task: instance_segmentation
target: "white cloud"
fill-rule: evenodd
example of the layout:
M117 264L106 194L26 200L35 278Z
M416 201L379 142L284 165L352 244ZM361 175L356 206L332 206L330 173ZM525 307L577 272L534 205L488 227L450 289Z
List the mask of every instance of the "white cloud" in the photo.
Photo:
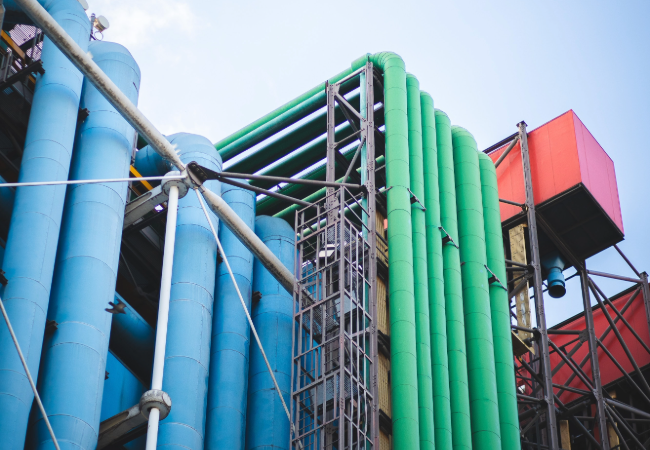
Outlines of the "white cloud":
M105 32L106 38L110 40L112 35L119 36L120 43L131 48L136 48L151 44L158 41L160 33L181 32L186 35L196 33L199 20L196 9L191 7L188 2L173 0L142 0L138 1L128 0L91 0L88 12L106 16L111 24L110 29Z

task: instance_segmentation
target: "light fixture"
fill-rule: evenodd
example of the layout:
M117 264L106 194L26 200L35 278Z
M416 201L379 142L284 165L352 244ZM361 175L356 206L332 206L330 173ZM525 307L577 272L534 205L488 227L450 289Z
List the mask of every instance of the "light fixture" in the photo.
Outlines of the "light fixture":
M94 28L101 32L109 28L110 25L108 19L104 16L100 16L102 15L96 17L93 23Z

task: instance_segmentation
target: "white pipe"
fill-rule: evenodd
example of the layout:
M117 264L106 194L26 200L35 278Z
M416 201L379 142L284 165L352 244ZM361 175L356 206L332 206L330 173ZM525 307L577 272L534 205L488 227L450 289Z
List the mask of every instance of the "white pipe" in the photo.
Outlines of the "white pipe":
M159 306L157 322L154 359L151 390L162 390L168 321L172 273L176 228L178 209L179 189L176 185L172 185L169 191L168 208L164 249ZM149 414L146 445L146 450L156 450L157 442L160 411L156 408L152 408Z
M94 62L90 53L86 54L79 46L36 0L14 0L33 21L47 36L103 95L111 104L140 135L160 154L167 159L182 172L185 168L176 152L175 148L135 106Z
M187 177L183 175L176 176L154 176L150 177L128 178L103 179L83 180L48 181L34 182L4 183L0 183L0 188L5 188L29 186L69 185L92 184L102 183L125 182L148 181L175 180L182 180Z
M25 359L7 313L2 300L0 297L0 309L7 325L9 331L18 353L20 359L33 392L38 406L50 435L56 450L61 450L41 400L34 382L32 378Z
M176 152L175 148L133 104L92 60L91 55L87 55L58 24L44 8L35 0L15 0L38 27L42 29L48 37L104 96L139 134L143 136L156 152L170 161L182 172L185 168ZM220 197L201 186L200 190L211 209L258 259L264 266L282 285L288 292L293 293L295 277L252 231Z

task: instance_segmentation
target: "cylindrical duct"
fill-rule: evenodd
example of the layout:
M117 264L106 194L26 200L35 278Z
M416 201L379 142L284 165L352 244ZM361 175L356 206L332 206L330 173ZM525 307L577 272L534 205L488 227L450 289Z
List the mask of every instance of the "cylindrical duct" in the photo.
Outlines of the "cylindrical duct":
M431 358L435 435L435 450L452 450L452 433L447 344L446 314L444 290L444 274L442 250L442 234L440 228L440 203L438 165L438 155L434 103L432 98L427 92L420 92L422 128L425 205L427 268L429 309L430 313Z
M430 321L427 264L427 250L425 213L424 209L425 195L423 165L422 118L421 112L419 82L412 74L406 74L407 92L408 132L409 156L410 188L415 197L411 199L413 264L416 336L418 392L419 422L420 450L433 450L435 445L434 428L433 393L431 366Z
M179 200L169 312L166 353L163 380L163 390L171 396L173 406L168 417L159 423L158 447L175 447L193 450L203 450L204 439L214 291L217 256L217 246L206 217L196 196L192 193ZM221 159L211 142L206 138L191 134L179 133L169 137L170 142L178 147L179 156L184 164L195 161L200 165L214 171L221 171ZM216 194L221 194L220 183L216 181L206 181L205 186ZM208 210L212 222L216 230L218 226L218 218ZM153 151L149 146L139 151Z
M486 261L488 267L498 279L489 284L490 303L497 389L502 450L521 450L519 428L514 361L512 350L512 337L510 311L508 294L506 288L506 273L496 170L493 162L489 156L479 152L479 161L486 247Z
M444 112L437 110L435 111L440 197L440 208L443 245L444 288L449 369L449 381L452 421L452 437L454 450L465 450L472 449L470 412L468 383L462 284L458 244L458 226L456 204L455 174L450 120Z
M114 303L125 303L123 313L113 314L109 344L110 351L131 371L137 376L144 386L149 386L151 380L155 342L155 331L125 300L116 293Z
M460 127L452 126L452 140L455 171L456 197L458 220L458 244L460 248L463 302L465 318L465 328L473 448L475 450L493 450L501 447L498 405L489 292L488 287L488 273L486 267L486 251L480 174L476 141L468 131Z
M52 289L48 318L58 324L55 332L45 340L39 388L42 400L58 439L82 449L94 449L98 435L105 370L112 316L105 310L114 299L124 213L128 189L125 183L71 185L67 194ZM128 178L135 131L87 79L83 87L81 107L88 109L90 114L80 127L77 135L71 168L71 179ZM88 46L95 61L129 98L133 103L137 103L140 78L140 70L130 53L119 44L97 41ZM30 426L29 448L44 448L51 445L51 436L39 414Z
M47 312L66 188L62 185L18 188L2 267L9 282L3 294L6 309L32 375L36 379L38 374ZM83 76L46 36L43 46L42 58L45 75L38 75L30 116L19 178L19 182L54 180L67 180L75 133ZM33 394L6 326L0 324L0 434L5 449L23 449ZM73 39L84 49L88 46L90 23L83 9L77 0L44 1L44 6ZM19 9L14 2L4 2L8 14Z
M222 263L218 266L216 284L213 323L206 426L206 450L243 450L245 445L246 414L248 379L250 326L226 266ZM219 232L220 239L240 291L249 310L251 305L253 272L253 255L226 226L222 226ZM252 230L255 226L255 206L256 196L254 192L229 185L223 185L222 197Z
M416 336L411 216L407 102L405 65L400 56L387 51L370 56L370 61L384 73L384 96L386 132L386 166L389 273L389 306L391 341L391 382L393 449L398 450L419 450L419 426Z
M293 309L293 298L259 261L254 259L253 290L261 293L261 299L252 306L252 319L286 404L290 404L290 381L291 365ZM290 424L257 343L251 342L246 433L246 450L279 449L289 449ZM284 220L265 216L258 216L255 221L255 231L258 236L281 261L288 268L294 271L295 251L294 229Z

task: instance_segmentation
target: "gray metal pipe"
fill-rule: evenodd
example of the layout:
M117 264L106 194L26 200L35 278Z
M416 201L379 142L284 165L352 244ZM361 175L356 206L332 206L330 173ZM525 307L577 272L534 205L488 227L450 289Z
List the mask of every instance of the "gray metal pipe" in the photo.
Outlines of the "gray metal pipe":
M35 0L14 0L34 22L37 27L41 28L48 37L92 83L97 88L125 119L152 147L158 153L181 171L185 171L185 166L176 153L176 149L117 87L94 62L90 55L86 54L40 4ZM293 292L294 276L254 233L220 197L201 186L200 191L211 209L289 292Z

